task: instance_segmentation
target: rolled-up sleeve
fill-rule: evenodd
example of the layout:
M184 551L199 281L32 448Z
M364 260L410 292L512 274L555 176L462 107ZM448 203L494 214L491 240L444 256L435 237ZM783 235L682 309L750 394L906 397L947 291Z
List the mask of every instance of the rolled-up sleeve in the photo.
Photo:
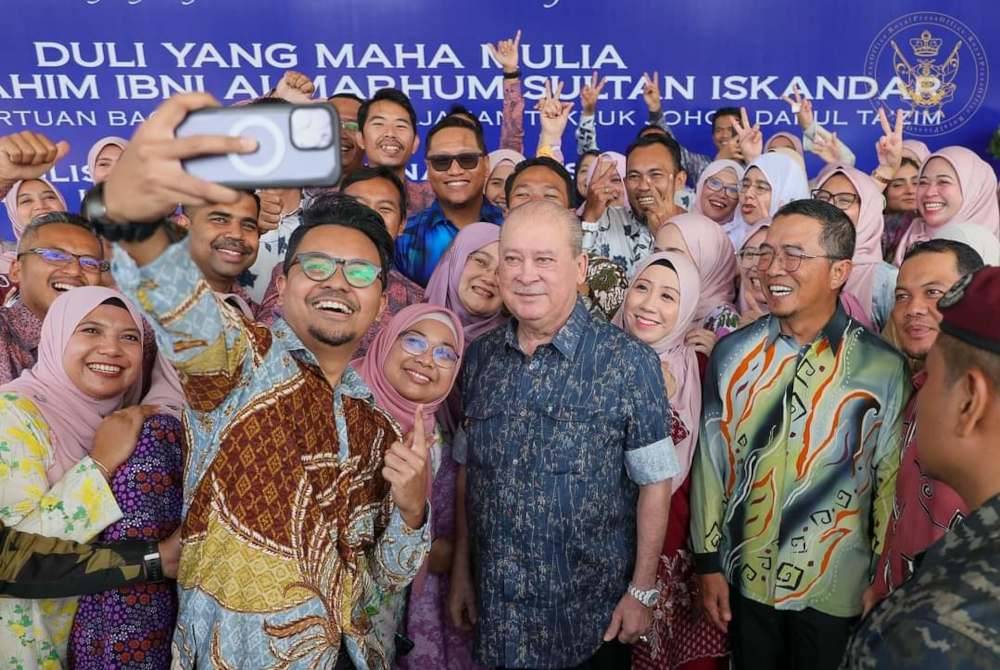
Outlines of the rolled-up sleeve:
M633 374L624 378L629 387L625 394L629 398L625 445L625 465L629 477L636 485L643 486L674 478L680 471L680 464L671 438L670 411L658 357L651 351L635 349L636 353L630 363Z

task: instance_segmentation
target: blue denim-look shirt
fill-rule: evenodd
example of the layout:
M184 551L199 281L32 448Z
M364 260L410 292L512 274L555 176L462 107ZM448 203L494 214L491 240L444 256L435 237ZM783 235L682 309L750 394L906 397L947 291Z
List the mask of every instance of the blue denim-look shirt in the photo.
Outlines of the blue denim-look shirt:
M395 241L395 266L401 273L421 286L426 286L441 257L451 244L459 229L447 219L437 199L428 208L408 218L404 228ZM496 206L484 199L480 212L480 221L501 224L503 220L503 212Z
M627 588L635 564L637 487L669 479L680 470L670 434L670 415L659 361L652 349L608 323L594 319L579 301L567 322L549 343L527 358L519 348L514 321L475 340L466 354L461 387L465 410L465 444L456 449L455 458L468 466L467 501L479 616L475 648L477 661L484 665L535 668L576 666L597 652L614 609Z

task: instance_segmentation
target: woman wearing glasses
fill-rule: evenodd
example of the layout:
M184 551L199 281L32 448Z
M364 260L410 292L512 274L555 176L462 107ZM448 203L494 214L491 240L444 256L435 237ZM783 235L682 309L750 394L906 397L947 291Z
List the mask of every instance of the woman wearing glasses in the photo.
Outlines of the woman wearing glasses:
M812 192L813 198L832 204L845 213L855 226L856 235L852 269L844 290L855 297L860 304L860 314L848 309L852 317L879 333L886 324L893 306L897 269L882 260L882 242L884 227L882 189L875 180L855 168L842 164L834 164L822 172L817 180L819 187Z
M723 227L736 248L740 248L750 229L763 221L772 217L782 205L795 200L809 198L809 191L806 175L800 163L780 151L763 154L749 164L741 179L739 199L739 206L733 220Z
M709 164L698 179L692 212L704 215L721 225L729 224L733 219L739 201L740 183L743 173L743 167L735 161L722 158Z
M471 663L470 649L465 639L447 624L445 604L451 563L456 467L435 416L454 386L465 344L462 321L456 313L436 305L421 304L408 306L395 315L387 327L379 332L364 358L352 363L374 395L376 403L399 423L402 433L408 436L419 421L428 437L433 477L430 492L432 531L432 543L429 557L414 582L408 596L403 594L383 595L373 622L390 659L394 650L404 668L461 667L449 662L449 656L458 655ZM398 648L394 638L397 632L408 636L416 645L405 658L406 649Z

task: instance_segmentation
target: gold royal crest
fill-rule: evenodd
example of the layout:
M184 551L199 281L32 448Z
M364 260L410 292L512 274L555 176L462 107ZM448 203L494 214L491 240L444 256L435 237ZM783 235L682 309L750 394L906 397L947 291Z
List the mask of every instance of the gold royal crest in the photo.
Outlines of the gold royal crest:
M940 64L934 63L943 44L943 39L934 38L929 30L924 30L919 37L910 39L909 44L917 62L912 66L894 39L891 43L894 51L893 68L904 90L915 106L925 108L938 108L953 100L957 87L953 82L959 71L959 50L963 41L958 40L948 57Z

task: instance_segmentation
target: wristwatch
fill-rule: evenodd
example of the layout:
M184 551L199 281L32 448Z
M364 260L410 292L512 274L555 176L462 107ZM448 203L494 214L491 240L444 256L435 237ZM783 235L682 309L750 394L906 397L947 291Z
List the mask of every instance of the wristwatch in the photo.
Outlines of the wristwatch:
M630 583L628 587L627 593L638 601L647 608L655 606L659 598L659 590L655 588L648 590L641 590Z
M150 543L147 552L143 558L145 573L148 581L153 582L164 581L164 576L162 566L160 553L156 544Z
M111 222L107 218L107 210L104 198L104 183L96 185L87 192L81 205L81 214L91 225L98 236L112 242L120 241L135 242L146 240L163 224L163 220L137 224L128 223L124 224Z

